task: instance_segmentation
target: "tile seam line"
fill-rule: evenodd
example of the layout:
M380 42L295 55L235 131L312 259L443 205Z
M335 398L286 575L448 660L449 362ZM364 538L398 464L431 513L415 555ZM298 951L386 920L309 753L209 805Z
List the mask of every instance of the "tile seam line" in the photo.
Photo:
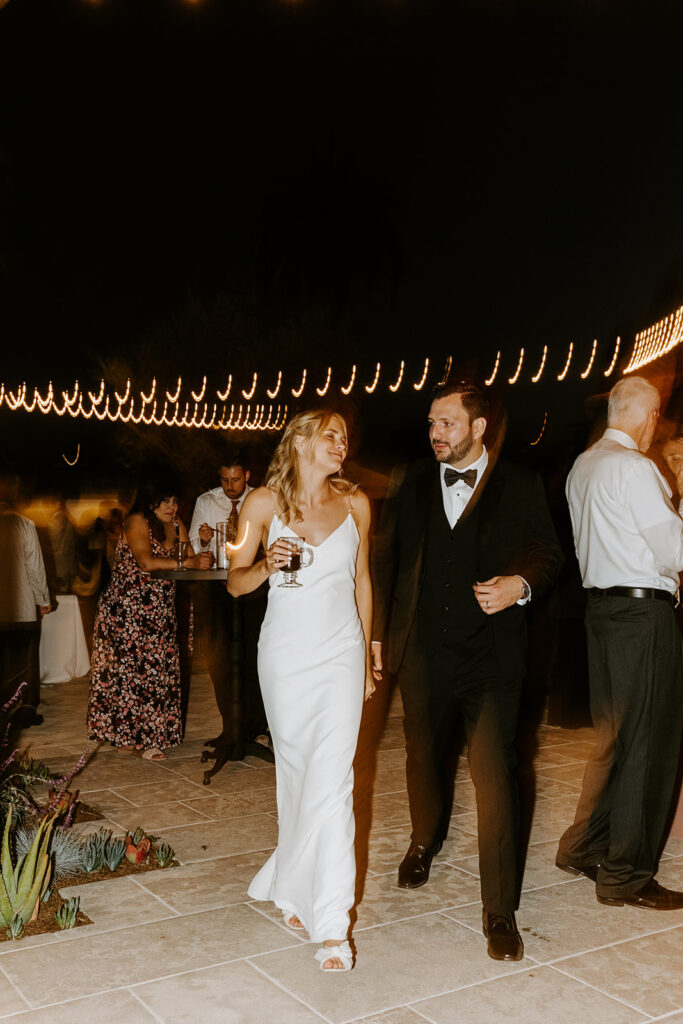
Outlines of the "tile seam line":
M18 996L22 1002L26 1004L27 1011L32 1009L30 1004L13 980L4 970L0 965L0 974L5 977L8 983ZM16 1012L24 1012L23 1010Z
M655 1020L652 1015L638 1006L636 1006L625 999L608 992L589 982L583 979L579 979L558 967L554 965L547 965L549 969L554 970L565 977L578 982L587 988L600 994L616 1002L625 1007L643 1015L647 1021Z
M154 1020L159 1024L165 1024L164 1020L149 1006L147 1005L139 995L130 988L126 989L132 998L146 1011L147 1011Z
M174 915L174 917L179 917L184 916L175 908L170 905L155 892L147 888L133 876L127 876L131 877L135 885L143 892L154 897L157 901Z
M290 990L276 979L270 975L256 964L252 962L250 958L245 958L245 962L271 984L273 984L282 991L315 1014L319 1019L327 1024L336 1024L331 1019L325 1016Z
M669 926L656 929L609 942L604 943L601 945L571 953L544 962L547 966L563 963L579 956L583 956L628 943L642 940L642 939L676 930L683 927L683 921Z

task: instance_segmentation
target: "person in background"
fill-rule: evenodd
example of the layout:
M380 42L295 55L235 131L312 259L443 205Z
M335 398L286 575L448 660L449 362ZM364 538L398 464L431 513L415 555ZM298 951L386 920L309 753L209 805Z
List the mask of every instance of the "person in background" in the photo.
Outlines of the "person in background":
M19 477L9 469L0 467L0 704L5 704L22 682L26 684L22 693L22 705L13 717L14 724L23 728L41 724L44 718L35 712L40 699L40 676L38 654L41 618L52 610L44 563L35 525L31 520L19 514L14 508L19 492Z
M647 453L651 445L659 416L660 394L646 379L634 376L621 379L610 392L606 430L603 437L578 457L568 477L566 490L583 587L588 591L586 618L591 710L597 741L588 763L573 824L561 838L555 864L564 871L595 880L597 900L603 905L658 910L683 909L683 893L665 888L654 879L673 794L683 726L683 659L674 603L683 567L683 520L671 503L671 489ZM683 488L682 461L674 469L680 493Z
M242 706L243 722L233 722L234 700L231 645L233 640L234 614L233 600L222 581L199 583L194 590L193 598L198 614L198 627L202 632L205 657L223 724L223 735L217 738L216 744L238 738L243 741L257 740L267 746L269 742L265 712L259 686L256 659L258 637L265 610L265 595L262 588L242 603L244 655ZM190 528L190 540L194 549L201 552L212 550L217 523L232 523L234 538L240 510L250 490L250 470L244 451L238 449L225 454L218 468L220 485L197 497Z
M178 568L178 543L188 542L187 529L177 517L176 489L172 482L157 479L140 488L119 540L111 581L99 600L94 634L90 692L87 721L89 738L109 742L124 754L139 751L145 760L165 760L164 748L180 744L182 738L181 687L174 581L151 577L151 570ZM185 564L189 568L210 568L212 557L210 553L195 554L190 546Z

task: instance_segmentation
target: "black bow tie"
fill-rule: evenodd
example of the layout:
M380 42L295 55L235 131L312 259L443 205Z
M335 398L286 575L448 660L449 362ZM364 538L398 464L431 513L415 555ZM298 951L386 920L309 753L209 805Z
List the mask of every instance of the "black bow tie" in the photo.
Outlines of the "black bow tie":
M477 478L477 470L473 469L468 469L461 472L449 467L445 467L445 481L447 488L461 480L468 486L473 489L475 486Z

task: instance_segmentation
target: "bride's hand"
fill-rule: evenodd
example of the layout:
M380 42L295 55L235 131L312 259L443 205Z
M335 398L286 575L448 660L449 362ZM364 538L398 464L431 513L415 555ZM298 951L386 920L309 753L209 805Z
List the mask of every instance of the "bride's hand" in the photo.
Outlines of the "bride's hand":
M372 671L369 665L366 668L365 679L364 702L371 698L376 688Z
M278 538L267 550L265 556L265 563L266 569L269 575L279 571L289 562L291 554L291 549L289 544L283 538Z

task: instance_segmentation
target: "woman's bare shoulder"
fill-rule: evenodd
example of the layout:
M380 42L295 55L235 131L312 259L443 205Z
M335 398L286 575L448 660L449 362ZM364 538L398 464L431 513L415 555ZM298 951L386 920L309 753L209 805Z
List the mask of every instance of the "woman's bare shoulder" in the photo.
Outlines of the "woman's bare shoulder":
M124 524L124 531L127 536L145 534L149 533L149 525L145 517L139 513L134 513L128 516Z
M368 524L371 516L371 508L369 498L360 488L356 488L349 496L349 501L352 513L358 524Z
M276 499L275 492L269 487L262 486L251 490L245 499L243 509L247 511L250 516L257 518L271 518L273 513L276 512Z

